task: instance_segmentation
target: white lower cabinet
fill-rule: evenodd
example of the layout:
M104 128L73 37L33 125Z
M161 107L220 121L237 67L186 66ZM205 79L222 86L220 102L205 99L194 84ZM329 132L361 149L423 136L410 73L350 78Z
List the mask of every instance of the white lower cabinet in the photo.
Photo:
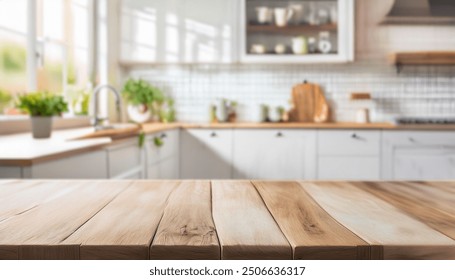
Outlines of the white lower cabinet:
M383 148L382 177L386 180L451 180L455 179L455 132L419 131L385 131L383 138Z
M240 129L234 131L234 145L233 168L234 179L273 179L277 180L296 179L314 179L316 168L316 132L310 130L288 129L281 130L271 129Z
M180 170L179 166L180 152L180 130L176 129L173 130L157 133L146 136L145 144L146 164L146 168L147 172L146 177L148 179L166 179L171 180L180 178Z
M6 166L1 166L0 169L0 179L18 179L22 178L22 168L13 166L12 167Z
M380 163L378 157L337 157L323 156L318 159L318 179L321 180L380 180Z
M26 167L0 167L0 178L59 179L190 179L232 179L311 180L315 179L326 180L455 180L455 132L446 131L340 130L284 129L175 129L168 131L147 135L143 147L139 146L137 137L117 142L99 150L43 162Z
M318 133L318 174L317 179L322 180L380 180L380 160L381 138L381 131L368 131L364 130L360 131L344 130L320 130Z
M108 170L106 162L106 150L99 150L65 158L45 162L23 168L22 175L23 178L32 179L108 179Z
M205 129L189 129L181 131L181 179L232 179L232 157L233 153L232 138L232 129L219 129L215 130Z
M138 178L140 179L145 178L144 165L145 162L144 157L144 151L139 145L138 138L131 138L121 143L110 146L106 149L107 151L109 179L123 179Z

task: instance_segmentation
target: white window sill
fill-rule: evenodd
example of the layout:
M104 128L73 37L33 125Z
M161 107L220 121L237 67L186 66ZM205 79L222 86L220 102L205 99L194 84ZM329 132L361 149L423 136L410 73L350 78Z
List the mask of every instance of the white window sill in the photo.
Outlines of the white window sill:
M21 115L19 116L8 116L0 115L0 135L4 135L20 133L29 132L31 131L31 126L30 117ZM89 116L66 116L64 117L55 117L53 123L53 129L65 129L82 127L86 127L91 125Z

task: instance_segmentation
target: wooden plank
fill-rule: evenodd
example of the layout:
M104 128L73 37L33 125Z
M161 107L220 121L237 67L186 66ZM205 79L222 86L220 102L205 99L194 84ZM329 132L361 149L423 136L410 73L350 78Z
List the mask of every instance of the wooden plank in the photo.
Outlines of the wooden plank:
M368 242L367 243L336 221L312 199L298 183L294 182L267 182L255 181L253 182L266 205L293 248L294 254L294 259L370 259Z
M2 185L14 183L18 183L20 181L16 179L0 179L0 188Z
M113 260L128 259L130 260L149 259L149 248L161 218L167 200L169 195L174 189L177 183L162 181L164 182L150 181L136 181L110 203L63 242L63 244L81 244L80 253L80 258L88 260L99 259L108 259Z
M15 181L8 181L3 183L5 184L0 185L0 198L5 199L10 195L32 187L42 182L43 181L24 181L19 180Z
M79 244L61 244L64 240L85 223L89 220L131 183L126 181L121 182L97 181L78 181L67 185L79 184L80 186L62 196L57 199L50 201L21 214L15 216L0 223L0 259L8 259L15 256L20 259L44 259L48 258L57 259L70 259L79 258Z
M307 183L301 182L302 187L333 217L339 222L369 243L378 247L373 251L378 255L372 255L372 258L397 259L455 259L455 241L435 230L423 223L414 219L390 204L375 196L362 190L347 182L319 183Z
M251 182L243 181L214 181L212 184L212 202L213 216L221 246L222 259L292 259L292 251L291 247L261 199Z
M422 182L423 184L432 186L443 190L452 193L450 194L455 194L455 182L449 181L439 181L435 182Z
M170 197L150 250L150 259L198 259L202 260L215 259L220 259L220 248L214 224L212 218L210 181L189 181L180 183L178 188L174 191Z
M19 191L0 197L0 222L16 215L24 213L42 204L55 199L75 189L71 186L68 186L69 181L52 181L46 182L35 182L17 183ZM9 186L9 188L16 188L16 186Z
M455 209L454 205L455 193L453 194L442 192L443 196L437 195L433 197L434 194L442 191L431 185L426 185L423 192L419 184L413 183L385 182L378 183L376 182L358 182L353 184L365 191L369 192L400 209L410 215L428 225L434 229L454 239L455 239ZM443 205L446 207L439 207Z

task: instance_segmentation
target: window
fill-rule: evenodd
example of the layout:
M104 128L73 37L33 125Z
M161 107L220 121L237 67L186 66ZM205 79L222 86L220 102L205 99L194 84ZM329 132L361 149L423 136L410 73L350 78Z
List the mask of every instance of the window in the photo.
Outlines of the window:
M26 14L27 8L27 0L0 0L0 90L11 92L21 92L26 91L27 79L26 75L27 69L26 60L27 52L26 48L27 34L26 28L27 24Z
M0 91L13 94L36 90L45 90L65 95L72 106L81 97L77 95L90 87L89 74L91 70L89 63L91 54L90 45L91 34L94 28L90 24L91 9L90 0L0 0ZM33 27L37 30L28 30L27 18L28 12L36 14L36 21ZM36 63L27 61L27 56L36 50ZM37 38L30 39L34 32ZM32 46L26 44L31 39ZM26 70L31 67L31 71Z

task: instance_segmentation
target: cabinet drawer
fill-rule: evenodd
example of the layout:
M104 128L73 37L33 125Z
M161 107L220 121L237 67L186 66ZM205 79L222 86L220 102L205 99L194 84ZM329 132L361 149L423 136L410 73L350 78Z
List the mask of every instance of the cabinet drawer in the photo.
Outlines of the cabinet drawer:
M182 131L181 135L182 139L180 170L181 179L230 179L232 176L232 152L233 148L232 141L232 130L228 129L220 129L216 130L204 129L190 129Z
M104 179L108 178L108 172L106 156L106 150L100 150L98 151L88 152L74 156L41 163L30 167L31 171L27 178L36 179Z
M342 130L335 130L331 131L318 131L318 151L319 155L338 156L346 155L347 156L375 156L380 154L380 141L381 135L379 131L364 131Z
M455 132L427 131L388 131L384 133L384 145L399 146L430 146L451 147L455 147Z
M378 157L320 157L318 163L318 179L321 180L380 180L380 163Z
M170 157L179 153L179 130L169 130L171 131L166 131L154 134L147 137L146 145L148 161L148 164L153 164ZM155 138L160 138L163 143L163 145L159 147L155 145Z
M108 149L109 178L116 177L141 166L142 162L142 157L141 150L138 146L136 138L133 142L122 145Z

